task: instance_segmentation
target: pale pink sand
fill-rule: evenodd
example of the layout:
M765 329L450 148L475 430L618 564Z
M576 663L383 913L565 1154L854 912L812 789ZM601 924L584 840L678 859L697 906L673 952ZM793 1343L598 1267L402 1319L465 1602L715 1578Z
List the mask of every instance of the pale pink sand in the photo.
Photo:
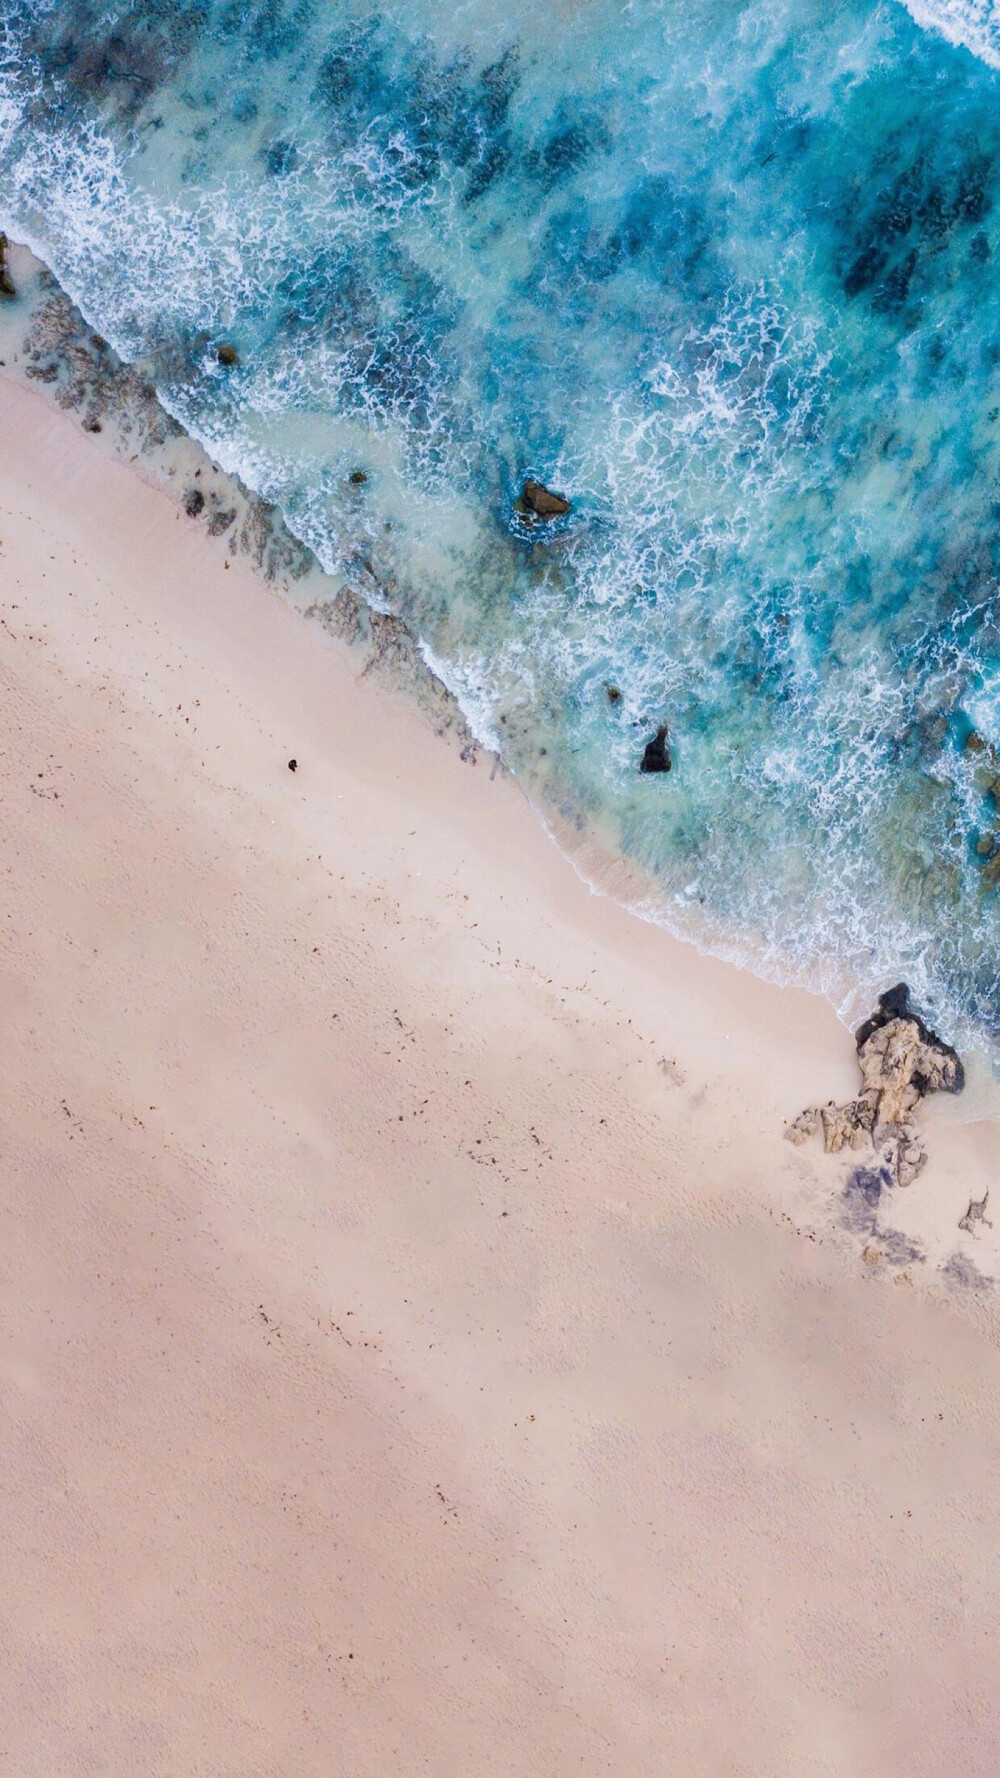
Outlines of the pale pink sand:
M786 1115L855 1083L849 1038L825 1004L708 962L590 894L546 839L512 782L467 765L333 647L36 397L0 382L0 664L3 1082L0 1266L5 1433L2 1445L0 1767L18 1778L326 1778L735 1775L995 1774L1000 1760L1000 1375L990 1291L953 1291L929 1262L893 1283L835 1228L842 1166L780 1140ZM940 1123L932 1166L907 1199L943 1254L993 1252L954 1230L967 1196L990 1182L995 1128Z

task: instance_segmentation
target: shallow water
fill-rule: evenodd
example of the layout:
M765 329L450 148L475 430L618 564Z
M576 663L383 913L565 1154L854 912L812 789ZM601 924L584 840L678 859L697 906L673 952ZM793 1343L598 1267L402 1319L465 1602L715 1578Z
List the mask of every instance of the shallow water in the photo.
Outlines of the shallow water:
M142 360L169 410L283 513L333 575L412 624L481 736L500 748L567 843L586 859L621 852L656 883L645 910L718 950L845 997L903 975L943 1029L1000 1034L1000 911L986 844L1000 825L987 754L965 746L971 730L1000 744L1000 293L996 276L1000 179L1000 20L976 0L841 5L693 0L527 7L393 5L161 0L111 6L0 0L0 221L43 256L95 326L130 360ZM514 508L528 475L570 496L568 517L532 526ZM674 770L641 777L643 744L666 721ZM236 346L238 366L219 365L219 343Z

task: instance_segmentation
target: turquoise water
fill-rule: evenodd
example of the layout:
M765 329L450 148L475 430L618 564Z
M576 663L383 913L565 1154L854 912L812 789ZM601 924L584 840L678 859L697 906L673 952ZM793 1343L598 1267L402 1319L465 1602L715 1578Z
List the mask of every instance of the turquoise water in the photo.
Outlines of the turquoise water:
M810 0L636 0L631 4L372 6L301 0L146 0L145 5L0 0L0 222L34 247L122 356L144 360L165 404L223 463L276 503L333 576L407 617L483 739L499 747L569 844L623 854L652 879L646 911L717 949L841 995L904 977L941 1027L1000 1034L1000 909L987 847L1000 819L968 733L1000 743L1000 16L974 0L817 4ZM569 516L531 527L514 508L529 475L570 497ZM669 776L638 774L644 744L665 721L674 762ZM239 364L219 365L218 344L236 346Z

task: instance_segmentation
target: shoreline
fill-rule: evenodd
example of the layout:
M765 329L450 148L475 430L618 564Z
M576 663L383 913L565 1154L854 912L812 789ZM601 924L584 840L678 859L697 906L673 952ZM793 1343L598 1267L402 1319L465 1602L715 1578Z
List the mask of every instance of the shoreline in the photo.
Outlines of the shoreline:
M373 672L393 690L413 699L438 736L453 734L466 761L489 757L492 773L510 771L492 740L470 727L470 718L440 667L404 620L371 604L365 587L336 583L321 566L310 546L287 527L283 514L210 457L207 447L162 405L144 363L126 364L94 331L43 261L25 244L8 241L8 258L21 298L27 290L30 320L25 331L20 307L0 306L0 323L10 319L15 360L27 358L13 374L59 408L78 417L85 431L103 435L100 447L166 495L196 527L225 542L231 556L245 558L299 614L360 655L366 675ZM793 988L829 1002L845 1029L853 1030L868 1016L879 992L893 984L899 972L895 965L866 992L843 964L815 983L804 970L710 923L700 932L671 917L656 881L592 830L560 817L553 806L520 785L544 831L591 893L613 899L630 915L705 958L746 973L778 989ZM1000 1080L988 1039L962 1020L947 1025L947 1035L961 1048L974 1089L951 1114L963 1122L1000 1117ZM202 504L193 512L186 504L192 496ZM0 352L6 345L0 326Z
M15 1608L6 1715L12 1759L25 1776L140 1766L154 1778L286 1769L326 1778L332 1753L350 1772L661 1773L671 1759L691 1768L844 1776L988 1771L999 1723L990 1630L1000 1599L990 1483L1000 1439L994 1233L957 1231L966 1198L991 1184L995 1130L926 1105L931 1163L875 1233L844 1206L850 1160L788 1145L782 1127L806 1105L856 1090L853 1043L828 1002L709 958L588 889L546 834L513 778L468 762L334 637L322 641L236 557L35 394L0 376L0 622L5 842L4 1379L16 1431L7 1563Z
M540 872L554 905L559 878L567 871L574 881L573 924L593 940L612 941L618 956L606 981L610 990L620 967L631 971L630 993L640 992L650 1043L668 1047L666 1022L652 1003L650 980L681 982L683 1028L693 1036L693 1057L709 1075L719 1069L717 1028L737 1018L736 1038L760 1104L770 1099L769 1135L785 1129L807 1105L852 1097L857 1083L850 1023L827 994L792 981L782 982L674 932L642 908L642 883L624 858L588 868L588 846L575 847L504 765L466 730L461 710L445 685L422 660L418 644L398 619L384 618L358 602L348 610L326 591L332 584L306 546L291 540L306 565L281 573L289 558L278 513L279 549L275 565L247 540L260 535L259 499L209 459L203 447L164 414L150 385L139 387L138 451L127 456L125 440L115 430L121 392L116 385L102 410L108 430L100 441L79 434L80 389L56 406L46 394L0 366L0 388L15 388L33 404L57 422L65 414L85 449L99 443L101 458L134 488L137 482L168 507L173 521L194 543L194 560L204 565L197 546L204 541L226 574L238 570L241 579L226 583L230 615L227 635L195 629L199 646L210 643L222 675L228 670L228 648L240 648L241 601L280 603L320 657L339 656L358 686L377 685L381 725L405 724L400 750L408 755L417 730L431 746L424 782L432 776L438 742L453 735L458 759L465 768L490 760L489 795L505 805L500 824L529 820L536 837L533 847L521 829L515 842L532 860L519 887L529 901ZM998 1088L986 1058L964 1050L968 1079L959 1099L927 1099L919 1116L933 1143L931 1191L950 1176L971 1179L973 1195L988 1188L985 1131L997 1123ZM919 1190L896 1200L888 1244L916 1242L920 1257L944 1272L964 1245L949 1250L950 1229L922 1203ZM844 1163L809 1151L801 1157L808 1176L791 1189L796 1214L829 1227L845 1177ZM791 1063L785 1028L810 1035L805 1052L814 1081L797 1069L799 1104L771 1093L770 1074L779 1053L779 1074ZM210 503L243 504L244 518L222 529L211 525L212 504L192 523L181 487L211 476ZM1000 1277L1000 1239L990 1242L981 1228L966 1280L978 1288ZM462 823L477 809L473 829L484 848L495 845L492 820L462 772ZM80 318L54 280L59 335L49 349L55 360L70 357L66 336ZM12 256L19 277L27 263L47 279L51 276L26 248L14 246ZM179 603L171 618L185 628L202 615ZM764 1033L770 1057L757 1072L749 1061ZM246 684L254 686L258 662L244 658L239 664ZM131 385L137 373L122 365L115 381ZM158 417L175 430L176 438L159 439ZM709 1010L700 1006L707 981L711 983ZM143 442L143 427L153 434L152 453ZM354 734L364 721L363 693ZM670 1078L675 1062L667 1056L662 1062Z

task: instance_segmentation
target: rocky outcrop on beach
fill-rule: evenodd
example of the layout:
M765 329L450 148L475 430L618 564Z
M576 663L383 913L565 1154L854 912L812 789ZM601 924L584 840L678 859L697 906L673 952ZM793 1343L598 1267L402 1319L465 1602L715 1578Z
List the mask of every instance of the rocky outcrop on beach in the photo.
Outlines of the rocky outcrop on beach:
M927 1152L923 1137L913 1120L921 1100L933 1092L959 1093L964 1088L964 1069L956 1050L934 1034L910 1007L909 989L903 983L881 995L877 1011L857 1029L856 1042L863 1087L855 1100L806 1109L787 1126L786 1137L797 1145L821 1132L826 1153L837 1153L844 1149L879 1151L883 1166L898 1186L910 1186L926 1164Z
M8 238L5 233L0 232L0 297L11 299L16 297L17 291L7 269L6 257L9 246Z

